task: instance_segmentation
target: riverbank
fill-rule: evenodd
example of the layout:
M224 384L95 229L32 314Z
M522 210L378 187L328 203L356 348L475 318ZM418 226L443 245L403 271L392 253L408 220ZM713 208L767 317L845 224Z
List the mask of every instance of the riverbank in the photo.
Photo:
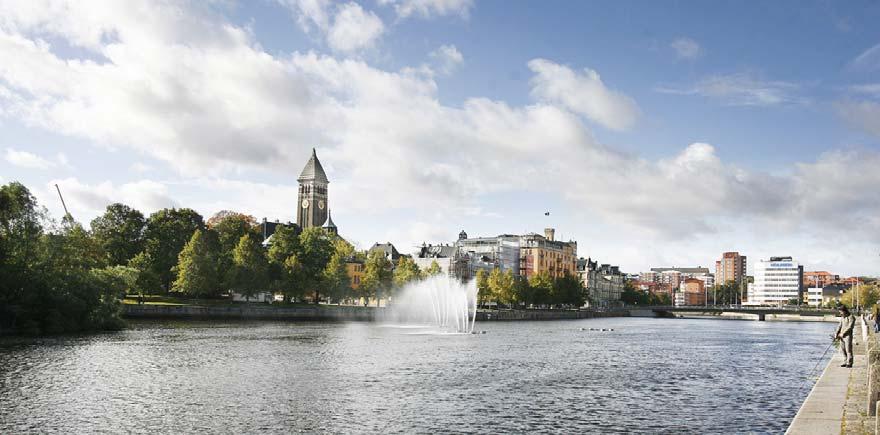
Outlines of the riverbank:
M764 321L802 322L831 322L835 323L839 321L839 317L832 315L820 315L800 314L771 314L765 315ZM685 314L677 313L673 313L675 318L698 319L742 320L758 320L758 315L745 313L711 313L695 314L689 313Z
M183 305L156 305L152 304L136 305L125 304L123 308L123 317L129 319L229 319L252 320L327 321L363 321L370 322L383 320L386 308L380 307L346 306L329 305L280 307L258 304L225 305L217 306ZM477 314L476 321L567 320L604 317L629 317L629 311L555 310L479 310Z
M859 322L854 331L854 359L852 368L839 367L843 362L842 352L837 348L832 349L833 353L821 375L818 379L787 430L785 434L800 435L851 434L876 434L876 417L870 415L868 408L870 402L868 390L870 379L870 365L868 360L869 346L876 338L866 324Z

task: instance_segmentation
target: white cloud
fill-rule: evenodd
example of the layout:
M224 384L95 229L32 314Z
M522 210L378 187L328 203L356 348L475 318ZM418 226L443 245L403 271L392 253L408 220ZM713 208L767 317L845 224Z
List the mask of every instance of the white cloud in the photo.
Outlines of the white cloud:
M540 100L559 104L606 127L617 130L623 130L634 124L639 114L639 110L634 100L624 94L607 88L596 71L586 68L581 74L567 67L544 59L534 59L527 64L536 75L531 79L532 95Z
M443 45L431 52L430 56L434 61L438 70L444 74L450 74L456 70L464 61L463 55L461 53L454 45Z
M376 40L380 37L384 30L384 26L381 20L372 12L365 12L358 3L350 2L340 6L333 23L327 34L328 43L335 51L350 52L374 46Z
M46 184L46 189L43 193L42 203L55 211L54 216L61 216L60 207L52 197L55 193L55 185L57 184L65 198L65 202L71 214L79 221L88 222L94 217L103 213L107 205L118 202L134 207L146 215L163 208L180 206L169 195L168 188L165 184L150 180L141 180L117 185L109 180L96 184L85 183L74 177L69 177L62 179L53 179Z
M293 10L300 25L308 34L316 30L325 37L329 47L337 52L350 53L373 47L384 32L385 28L381 19L373 12L364 10L357 2L350 2L336 5L328 0L279 0L282 4Z
M880 103L869 101L845 100L837 102L834 106L839 116L852 125L861 129L875 136L880 137Z
M297 20L300 26L305 32L310 33L317 30L323 33L329 29L331 22L331 15L329 9L332 4L330 0L277 0L283 5L289 8L296 14Z
M473 5L473 0L379 0L379 5L393 5L397 15L401 18L406 18L415 15L425 18L431 18L437 16L457 15L463 18L467 18Z
M683 59L694 59L698 57L702 54L702 50L699 44L694 39L683 37L679 37L671 42L670 47L675 51L678 58Z
M142 162L135 162L129 167L130 171L141 174L149 172L155 169L150 165L146 164Z
M764 106L803 103L804 99L795 94L801 88L799 84L782 81L766 81L745 73L711 76L702 80L692 87L658 87L656 91L664 93L686 95L696 95L724 100L727 104L737 106Z
M865 84L857 85L853 85L848 88L851 92L875 97L876 98L880 98L880 83L867 83Z
M851 64L854 68L862 70L873 70L880 69L880 43L867 49L854 59Z
M385 71L358 60L307 53L274 56L264 51L251 33L189 3L158 7L153 2L53 3L40 7L16 9L25 3L0 3L0 58L17 61L0 64L0 112L4 117L104 146L131 149L177 168L185 180L87 184L76 179L58 179L75 217L101 212L108 202L122 201L147 212L168 205L192 206L207 215L225 207L271 218L290 219L295 206L295 175L315 146L332 181L333 214L369 222L381 213L401 221L453 226L475 220L459 218L483 207L486 196L514 193L525 199L558 198L593 222L628 240L708 240L747 229L773 240L797 240L805 234L840 240L874 240L880 232L880 204L873 175L880 159L876 152L830 153L774 175L740 168L720 160L712 145L697 142L656 161L617 152L597 142L581 117L611 128L625 128L635 123L639 108L631 98L607 87L594 70L577 71L539 58L531 62L533 104L522 106L476 96L455 107L441 104L433 76L412 69ZM711 82L702 87L706 95L768 103L791 100L795 85L770 82L783 96ZM42 38L63 39L102 60L61 59ZM423 224L401 225L407 229L393 242L408 246L438 235ZM223 177L260 172L289 175L290 184L252 183ZM847 213L820 213L809 207L820 197L830 204L837 195L844 199ZM845 178L854 173L867 174L857 182ZM585 250L594 240L580 239ZM373 229L376 238L385 229Z
M45 170L54 166L56 164L35 154L28 152L15 150L7 147L5 155L5 160L12 165L28 169L40 169Z

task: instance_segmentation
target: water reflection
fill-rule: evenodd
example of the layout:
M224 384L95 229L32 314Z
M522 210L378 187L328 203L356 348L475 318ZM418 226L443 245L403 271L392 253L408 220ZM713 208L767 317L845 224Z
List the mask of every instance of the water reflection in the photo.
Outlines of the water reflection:
M0 432L277 432L366 432L399 433L548 431L553 432L783 432L808 390L797 391L824 348L832 324L696 320L596 319L583 321L478 323L485 335L416 335L410 330L366 324L220 323L143 323L121 333L26 342L5 340L0 348ZM583 331L579 328L615 328L613 332Z

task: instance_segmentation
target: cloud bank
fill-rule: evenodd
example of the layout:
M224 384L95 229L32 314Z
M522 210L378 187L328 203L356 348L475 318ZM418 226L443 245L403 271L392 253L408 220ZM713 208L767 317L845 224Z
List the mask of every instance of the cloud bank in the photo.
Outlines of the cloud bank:
M228 178L247 169L288 173L299 168L313 146L317 147L333 180L334 201L368 220L380 197L382 210L440 209L452 214L479 213L485 196L515 191L526 197L559 196L597 220L633 237L672 240L724 233L742 225L772 235L812 234L818 237L850 237L880 242L879 154L859 149L828 153L773 175L723 162L712 144L694 141L672 155L653 160L617 151L595 140L590 125L621 131L638 127L641 111L636 101L591 68L569 66L540 58L529 61L531 104L518 105L474 95L456 107L440 103L434 76L408 68L397 71L382 70L356 58L311 52L273 55L263 50L249 30L235 26L214 9L189 3L115 2L50 2L27 8L21 3L0 3L0 58L17 60L0 65L0 112L2 116L64 135L87 139L98 146L130 149L165 162L195 180L214 180L198 187L212 190L219 199L210 204L219 208L250 207L271 217L273 210L255 200L254 190L276 198L295 197L294 189ZM300 23L327 39L333 53L362 49L381 34L381 25L359 38L357 31L332 30L338 25L370 30L371 14L352 2L333 7L316 0L295 2ZM763 81L736 75L710 78L691 89L677 91L727 99L741 105L771 105L791 101L794 84ZM146 211L178 202L167 184L145 179L127 183L87 185L70 178L71 194L92 207L130 197ZM427 2L425 14L460 13L465 2ZM49 41L61 39L87 54L64 59ZM423 14L415 2L393 2L400 16ZM814 204L839 200L846 213L818 212ZM867 123L876 117L876 107L869 105L850 115ZM451 46L439 55L460 65L458 50Z

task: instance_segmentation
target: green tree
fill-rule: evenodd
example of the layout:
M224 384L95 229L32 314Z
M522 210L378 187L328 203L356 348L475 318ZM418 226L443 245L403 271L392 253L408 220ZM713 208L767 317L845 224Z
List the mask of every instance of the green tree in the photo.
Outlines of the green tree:
M268 263L265 252L257 236L251 233L246 233L241 236L237 245L233 252L233 263L230 283L233 289L243 295L248 299L260 291L266 290L268 285Z
M729 305L737 304L740 298L741 290L740 285L733 281L728 281L726 282L715 286L714 290L709 292L711 297L713 297L716 304Z
M120 265L116 265L98 269L98 268L91 270L92 275L100 282L104 284L107 289L121 298L126 294L133 293L137 287L137 282L139 271L133 267Z
M151 262L151 268L158 277L164 290L168 291L175 280L175 274L172 269L177 264L180 252L191 238L196 230L204 230L205 226L201 215L191 209L183 208L179 209L171 208L157 211L150 216L147 222L145 233L146 245L145 249Z
M648 295L644 292L639 290L634 286L632 282L628 281L624 284L624 289L621 295L620 300L629 305L649 305L649 299Z
M300 240L293 227L278 226L271 238L271 244L267 253L270 265L270 277L274 287L284 295L285 302L289 302L291 299L301 297L304 290L300 277L302 269L298 257L300 250Z
M872 308L880 299L880 289L875 285L867 284L863 284L856 287L852 287L843 294L840 299L841 303L849 307L853 308L857 306L856 302L858 302L858 306ZM858 296L856 299L856 293Z
M68 215L62 219L62 224L59 231L44 235L41 247L43 251L39 256L49 263L55 271L63 274L84 272L88 273L91 269L102 268L107 265L105 253L97 240L77 222Z
M13 182L0 187L0 331L29 334L49 334L98 329L115 329L120 327L118 288L105 281L102 273L93 273L93 269L102 269L106 263L106 256L99 243L78 223L66 215L61 226L46 232L47 214L23 184Z
M324 279L325 275L324 272L331 257L333 252L333 246L331 242L331 236L323 229L319 227L312 227L304 230L299 236L300 252L298 258L302 269L301 280L306 290L313 290L313 300L316 305L320 302L320 292L327 288Z
M393 279L392 264L386 257L383 251L376 250L369 254L365 263L364 276L360 286L361 294L366 305L370 298L375 298L378 307L380 305L380 301L390 287Z
M234 286L233 280L237 278L232 275L236 272L233 259L234 252L243 236L248 235L258 236L256 226L256 220L251 216L227 210L224 210L214 215L207 221L206 226L217 233L219 246L218 259L222 281L221 285L226 288Z
M109 265L124 265L137 254L143 251L145 244L144 234L146 221L141 212L128 206L119 203L115 203L108 206L104 214L92 220L91 229L95 238L105 251Z
M546 272L539 272L529 277L528 284L533 290L533 296L531 301L527 301L535 305L543 305L551 303L551 295L553 288L553 278Z
M486 273L484 269L478 269L475 278L478 291L478 303L481 305L485 305L489 301L494 299L493 295L492 290L489 285L489 274Z
M558 278L554 281L551 296L552 303L562 305L576 307L580 307L584 305L585 297L585 289L580 279L572 275L566 274L562 277Z
M487 284L492 295L496 298L498 302L510 306L518 302L518 296L515 290L515 281L514 276L511 270L504 272L497 268L492 270L487 279Z
M512 293L516 305L527 305L535 300L535 290L530 285L528 280L523 277L516 277L513 281Z
M668 306L672 305L671 299L668 293L650 293L649 296L649 301L648 301L650 305L659 306Z
M402 288L411 282L421 278L421 271L412 258L408 257L401 257L393 272L393 282L395 287Z
M180 253L177 268L177 278L173 284L173 291L199 297L216 295L218 293L219 281L217 265L217 256L216 249L212 245L208 232L197 229Z
M429 277L441 274L442 270L440 266L436 261L432 261L428 268L424 271L424 275L425 277Z
M160 278L154 270L152 266L154 264L149 253L145 251L138 254L129 261L128 266L136 271L136 278L133 286L130 292L138 294L156 294L161 288L161 283Z
M354 254L354 247L343 239L338 237L333 242L333 252L327 265L324 272L325 291L329 299L339 303L344 300L352 297L351 281L347 269L347 262Z

